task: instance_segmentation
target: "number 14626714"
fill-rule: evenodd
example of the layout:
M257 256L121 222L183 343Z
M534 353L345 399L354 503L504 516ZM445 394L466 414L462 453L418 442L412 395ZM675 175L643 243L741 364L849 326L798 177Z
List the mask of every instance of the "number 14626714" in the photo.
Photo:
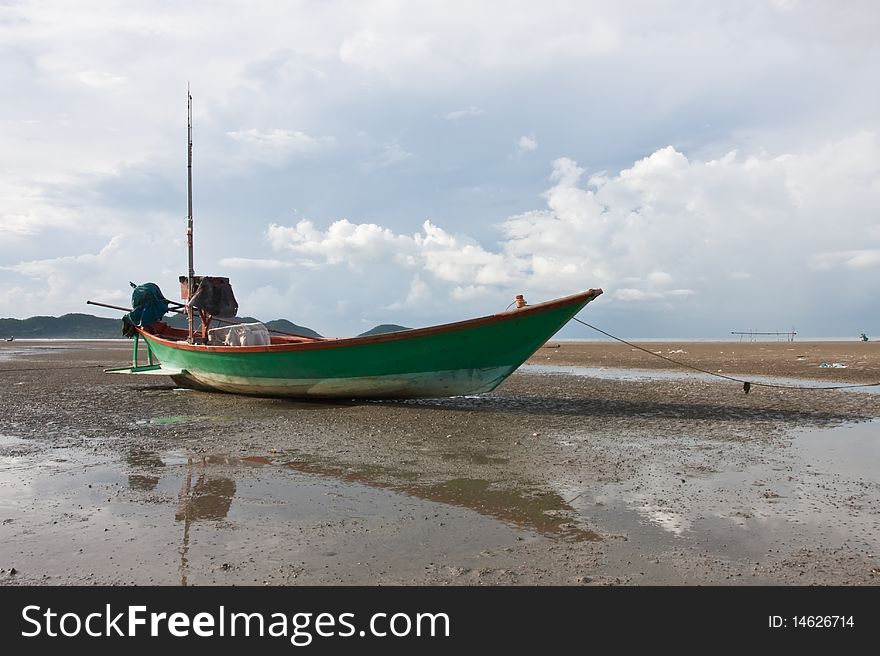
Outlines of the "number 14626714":
M855 625L854 616L838 615L803 615L787 617L772 615L768 619L768 626L771 628L853 628Z

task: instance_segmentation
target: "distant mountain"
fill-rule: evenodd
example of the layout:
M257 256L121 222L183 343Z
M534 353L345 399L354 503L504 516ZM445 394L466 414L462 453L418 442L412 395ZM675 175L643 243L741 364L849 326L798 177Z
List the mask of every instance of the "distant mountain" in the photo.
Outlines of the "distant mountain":
M101 339L122 337L122 319L99 318L92 315L73 313L59 317L45 316L37 316L26 319L0 318L0 339L11 337L29 339ZM318 333L309 328L297 325L285 319L277 319L266 323L266 327L305 336L320 337ZM179 314L169 314L164 319L172 327L187 328L186 318ZM252 317L236 317L236 322L251 323L259 321Z
M170 313L162 320L170 326L177 328L188 329L188 324L185 315L176 313ZM252 323L259 322L259 320L252 317L235 317L234 320L239 323ZM198 318L195 323L199 325ZM220 325L225 325L221 323Z
M87 314L73 313L59 317L45 316L37 316L25 319L0 318L0 340L9 337L37 339L97 339L122 337L122 326L121 317L117 319L102 318ZM268 328L309 337L322 337L319 333L309 328L295 324L285 319L277 319L264 323ZM368 336L410 330L410 328L394 324L381 324L357 336ZM188 323L183 315L170 313L164 320L173 327L186 328ZM235 321L243 323L251 323L259 321L252 317L236 317Z
M381 334L395 332L411 330L411 328L393 324L381 324L365 332L358 335L359 336L368 336Z
M298 335L309 337L321 337L321 335L312 329L295 324L285 319L276 319L266 323L267 328L292 333Z
M115 338L122 337L120 319L101 318L86 314L72 313L60 317L44 316L36 316L25 319L16 319L8 318L0 319L0 337L5 338L9 337L38 339L43 338L50 339L67 338L74 339L97 338Z
M171 314L165 316L163 320L169 325L176 328L188 329L188 325L187 320L185 316L181 314Z

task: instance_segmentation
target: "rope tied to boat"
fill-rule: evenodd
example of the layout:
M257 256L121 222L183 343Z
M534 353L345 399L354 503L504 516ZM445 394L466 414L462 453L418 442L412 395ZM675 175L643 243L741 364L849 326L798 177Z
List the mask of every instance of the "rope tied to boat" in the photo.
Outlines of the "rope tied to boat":
M653 356L701 373L742 384L744 393L748 394L752 386L758 386L772 388L803 390L833 390L880 386L880 382L860 384L853 384L826 386L791 385L787 384L749 381L740 378L706 370L651 351L607 332L573 316L575 321L610 338Z

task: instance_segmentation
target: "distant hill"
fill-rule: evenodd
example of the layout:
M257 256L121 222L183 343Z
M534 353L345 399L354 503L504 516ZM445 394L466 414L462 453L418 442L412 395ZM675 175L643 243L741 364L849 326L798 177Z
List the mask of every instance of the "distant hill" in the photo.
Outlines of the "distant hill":
M365 332L358 335L359 336L368 336L401 331L411 330L411 328L393 324L381 324Z
M73 313L59 317L45 316L37 316L26 319L0 318L0 340L9 337L31 339L101 339L122 337L122 324L121 319L102 318L87 314ZM309 328L295 324L285 319L277 319L265 323L268 328L310 337L322 337L319 333ZM381 324L357 336L368 336L410 330L410 328L394 324ZM164 318L169 325L180 328L187 328L187 322L183 315L171 313ZM250 323L259 321L252 317L235 317L236 322Z
M309 328L295 324L285 319L276 319L264 323L271 330L278 330L308 337L322 337L319 333ZM187 328L187 322L183 315L176 314L166 318L166 322L173 327ZM240 323L255 323L260 321L258 319L251 317L235 317L234 320Z
M266 323L267 328L275 330L279 330L296 334L308 337L321 337L321 335L312 329L295 324L285 319L276 319Z
M176 313L168 313L163 320L163 321L172 327L185 329L188 328L187 320L185 315ZM234 317L234 321L241 323L250 323L259 322L258 319L251 317ZM196 319L197 326L199 323L198 319ZM221 323L220 325L225 325Z
M38 339L42 338L49 339L67 338L72 339L101 338L115 338L122 337L120 319L101 318L86 314L72 313L60 317L44 316L37 316L26 319L14 319L8 318L0 319L0 336L4 339L8 337Z
M28 339L87 339L122 338L121 314L119 319L101 318L86 314L72 313L60 317L44 316L37 316L26 319L0 318L0 340L9 337ZM310 337L321 337L318 333L307 327L299 326L285 319L277 319L266 323L267 327ZM164 318L168 324L175 327L186 328L187 324L185 317L179 314L169 314ZM237 317L236 321L247 323L258 322L253 317Z

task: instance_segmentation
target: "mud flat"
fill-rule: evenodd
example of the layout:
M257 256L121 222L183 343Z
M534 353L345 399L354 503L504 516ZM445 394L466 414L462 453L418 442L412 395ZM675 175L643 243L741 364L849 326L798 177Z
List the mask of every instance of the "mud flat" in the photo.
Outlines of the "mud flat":
M125 364L131 352L127 341L17 342L0 344L0 581L4 584L245 584L659 585L668 584L877 584L880 580L880 396L869 389L832 391L755 387L747 396L737 383L655 370L659 377L618 373L652 371L656 358L613 343L564 343L539 350L530 363L492 394L425 401L312 403L181 390L164 378L105 375L101 369ZM840 382L877 382L879 356L876 343L663 343L643 346L711 371Z
M852 340L848 342L800 342L796 341L754 342L637 342L635 348L619 342L609 341L593 342L551 341L534 355L529 362L536 363L597 368L688 371L685 367L671 363L670 359L695 367L732 376L751 375L805 379L835 383L880 383L880 342Z

